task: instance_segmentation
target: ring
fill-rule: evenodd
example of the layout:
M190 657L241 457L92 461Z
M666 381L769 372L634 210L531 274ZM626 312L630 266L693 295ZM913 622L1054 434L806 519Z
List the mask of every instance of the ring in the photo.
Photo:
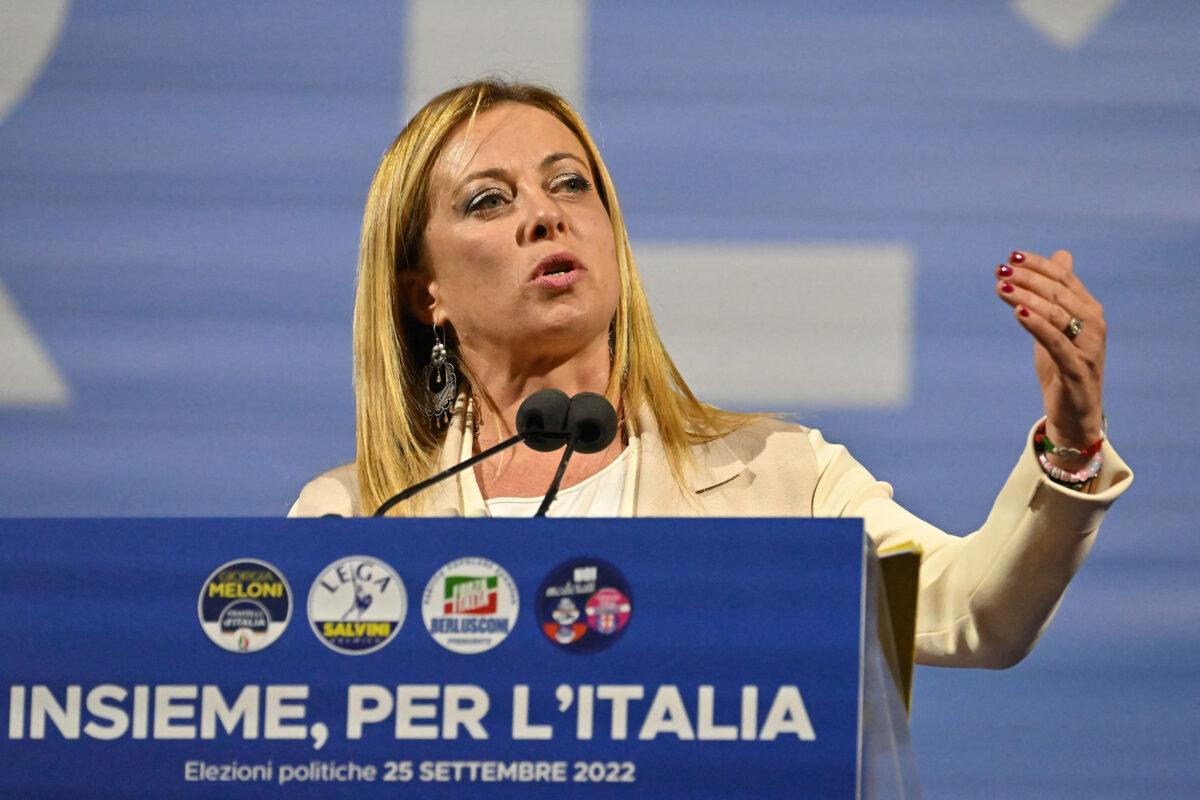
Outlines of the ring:
M1064 332L1067 337L1071 340L1075 339L1083 329L1083 320L1077 317L1072 316Z

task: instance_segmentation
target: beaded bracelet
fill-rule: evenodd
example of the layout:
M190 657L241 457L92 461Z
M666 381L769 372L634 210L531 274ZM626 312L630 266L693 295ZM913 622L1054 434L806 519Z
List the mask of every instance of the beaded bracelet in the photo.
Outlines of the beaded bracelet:
M1101 471L1103 464L1103 455L1098 452L1084 468L1075 472L1070 472L1051 463L1045 452L1040 452L1037 457L1044 472L1055 482L1076 490L1082 489L1085 484L1095 478Z
M1055 482L1078 491L1098 475L1103 465L1102 445L1106 439L1107 417L1102 415L1102 429L1099 439L1084 450L1066 447L1055 447L1045 434L1045 421L1040 425L1034 436L1034 443L1037 450L1039 463L1046 474ZM1051 463L1047 455L1049 453L1087 457L1091 460L1083 469L1072 472Z
M1056 453L1068 456L1089 457L1099 453L1106 438L1107 424L1107 417L1102 415L1102 427L1099 438L1094 443L1084 450L1080 449L1054 445L1046 435L1044 421L1035 433L1035 444L1040 450L1050 453Z

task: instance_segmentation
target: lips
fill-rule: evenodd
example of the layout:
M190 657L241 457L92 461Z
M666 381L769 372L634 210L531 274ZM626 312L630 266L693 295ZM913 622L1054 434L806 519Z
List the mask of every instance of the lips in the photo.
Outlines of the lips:
M581 262L570 253L563 251L548 256L540 261L536 266L530 278L533 282L552 282L557 285L567 276L585 269Z
M572 286L586 269L581 262L568 252L562 251L550 255L540 261L536 266L530 278L530 282L548 291L563 291Z

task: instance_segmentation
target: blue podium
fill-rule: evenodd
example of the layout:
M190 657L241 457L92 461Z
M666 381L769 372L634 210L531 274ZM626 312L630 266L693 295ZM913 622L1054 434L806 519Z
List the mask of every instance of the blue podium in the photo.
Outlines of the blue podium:
M859 520L766 519L499 520L15 519L0 522L0 609L7 633L0 678L0 797L337 797L872 798L917 796L905 713L879 632L877 568Z

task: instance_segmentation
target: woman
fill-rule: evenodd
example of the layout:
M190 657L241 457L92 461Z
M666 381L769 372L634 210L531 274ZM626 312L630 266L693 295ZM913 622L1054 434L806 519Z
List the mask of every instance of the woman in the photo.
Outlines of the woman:
M1032 337L1046 411L981 530L959 539L914 518L891 500L891 487L872 478L841 446L826 443L819 432L764 416L723 411L696 400L662 346L639 280L612 181L580 117L561 97L538 87L481 81L444 92L416 114L385 154L370 188L362 233L354 332L358 459L307 484L291 511L294 516L369 514L392 494L511 435L519 402L539 388L604 392L619 410L622 433L604 452L572 459L551 515L630 516L860 516L877 547L914 540L924 548L917 642L920 663L1003 667L1017 662L1032 647L1090 546L1103 513L1133 477L1102 435L1101 393L1105 342L1103 311L1072 270L1071 255L1061 250L1049 258L1017 251L997 271L997 294ZM531 516L557 467L559 455L517 446L393 510L402 515Z

